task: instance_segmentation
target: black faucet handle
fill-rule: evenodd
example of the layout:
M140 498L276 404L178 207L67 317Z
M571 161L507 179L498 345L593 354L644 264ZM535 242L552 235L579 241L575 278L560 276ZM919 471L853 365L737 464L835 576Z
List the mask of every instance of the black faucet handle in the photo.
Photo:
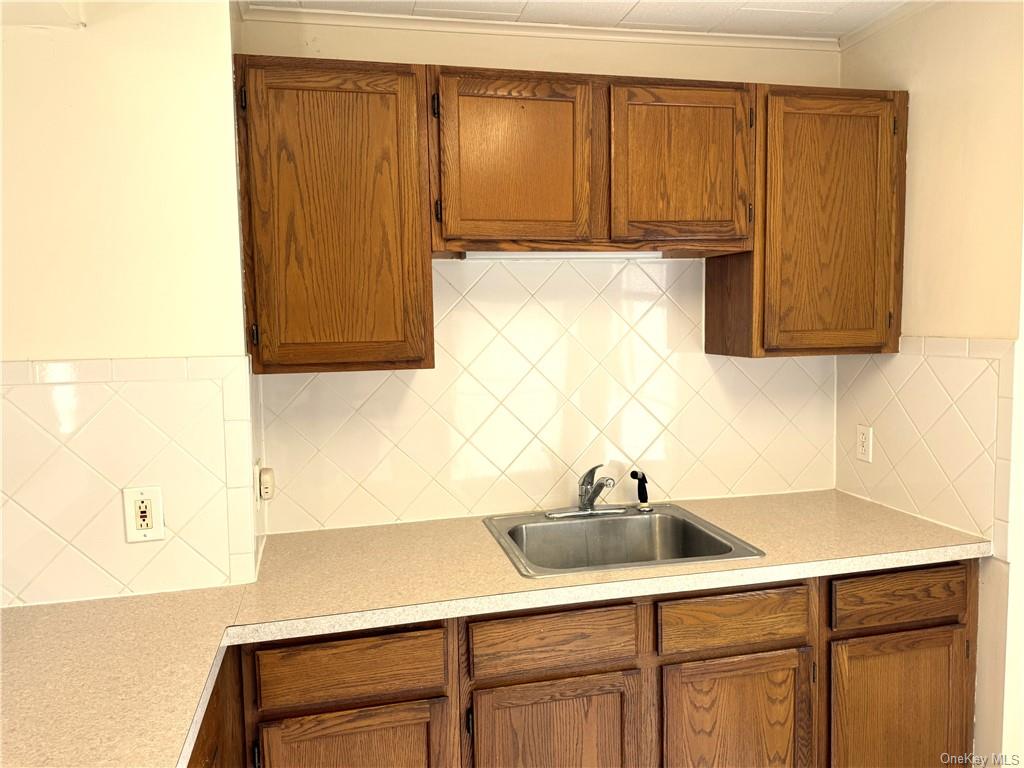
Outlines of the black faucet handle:
M648 504L647 479L645 473L638 470L634 470L630 472L630 477L638 482L637 490L638 496L638 501L642 504Z

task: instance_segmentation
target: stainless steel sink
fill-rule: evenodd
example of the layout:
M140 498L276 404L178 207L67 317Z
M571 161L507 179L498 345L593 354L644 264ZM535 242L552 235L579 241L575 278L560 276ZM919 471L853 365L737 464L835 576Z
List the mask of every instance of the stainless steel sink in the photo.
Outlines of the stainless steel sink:
M516 515L505 515L486 518L484 523L523 576L531 577L672 563L762 557L764 552L678 506L670 504L654 504L646 508L632 507L601 507L589 512L579 512L571 509Z

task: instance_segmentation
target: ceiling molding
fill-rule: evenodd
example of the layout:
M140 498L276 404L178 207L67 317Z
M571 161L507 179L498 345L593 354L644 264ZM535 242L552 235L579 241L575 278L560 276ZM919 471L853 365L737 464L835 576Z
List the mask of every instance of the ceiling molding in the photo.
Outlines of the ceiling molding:
M651 30L633 30L593 27L579 27L538 23L453 19L400 15L365 14L352 12L312 9L283 10L254 7L247 2L239 2L239 8L243 22L268 22L450 33L619 42L652 43L674 45L780 49L839 52L839 41L833 38L805 38L760 36Z
M914 16L937 4L936 0L924 1L917 0L912 2L906 2L862 28L851 33L841 36L838 41L839 50L843 51L853 47L889 27L904 20Z

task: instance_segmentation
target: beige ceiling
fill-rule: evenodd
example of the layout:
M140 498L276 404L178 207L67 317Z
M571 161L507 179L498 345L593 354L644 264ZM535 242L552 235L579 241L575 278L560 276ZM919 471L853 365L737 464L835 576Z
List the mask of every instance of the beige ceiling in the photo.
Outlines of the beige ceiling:
M738 35L777 36L835 40L860 30L906 3L869 0L800 1L746 0L720 0L715 2L632 0L614 1L558 0L249 0L248 7L254 9L316 11L343 14L351 13L496 22L562 25L630 30L645 30Z

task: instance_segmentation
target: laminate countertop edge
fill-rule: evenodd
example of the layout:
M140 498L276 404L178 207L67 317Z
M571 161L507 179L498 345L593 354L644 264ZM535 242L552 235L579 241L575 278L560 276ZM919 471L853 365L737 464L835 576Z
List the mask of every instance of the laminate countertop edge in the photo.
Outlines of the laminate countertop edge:
M225 644L232 645L273 641L441 620L453 618L648 596L655 596L733 587L757 586L761 584L924 565L985 557L992 554L991 542L974 543L839 559L801 562L793 564L667 576L655 576L619 581L556 587L427 603L418 603L387 608L230 626L225 629Z

